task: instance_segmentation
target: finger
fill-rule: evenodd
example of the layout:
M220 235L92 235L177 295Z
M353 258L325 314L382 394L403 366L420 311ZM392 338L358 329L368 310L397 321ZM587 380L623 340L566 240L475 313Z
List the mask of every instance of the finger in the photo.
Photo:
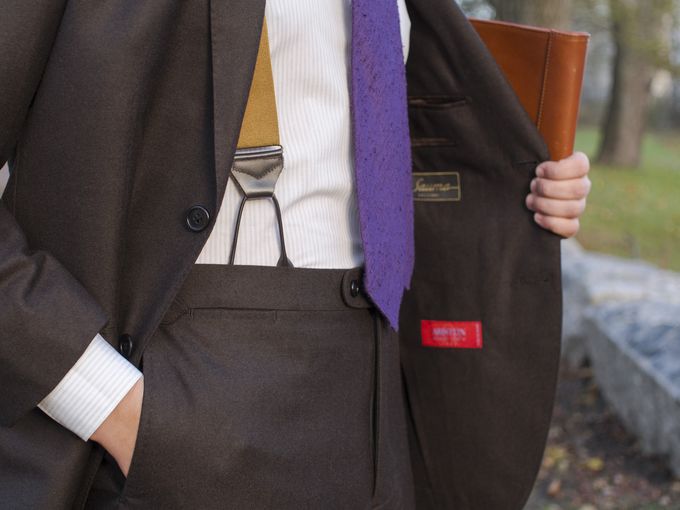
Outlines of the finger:
M580 228L580 223L578 219L572 219L553 217L547 217L537 213L534 216L535 222L542 227L555 233L565 238L569 238L575 236L578 232Z
M562 180L554 180L536 177L531 183L531 190L534 194L548 198L567 200L579 200L588 196L591 190L592 184L589 178L587 176L576 179Z
M527 207L531 210L546 216L552 216L571 219L580 217L584 212L586 205L586 199L576 200L563 200L541 197L534 194L528 194L526 201Z
M583 152L577 152L571 156L560 161L547 161L538 165L536 172L537 176L555 180L563 180L574 179L586 176L590 169L590 163L588 158Z

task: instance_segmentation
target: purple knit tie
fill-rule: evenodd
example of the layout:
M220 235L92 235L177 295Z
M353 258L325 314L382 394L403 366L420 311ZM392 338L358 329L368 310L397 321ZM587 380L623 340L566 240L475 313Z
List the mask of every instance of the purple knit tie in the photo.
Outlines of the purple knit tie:
M397 0L352 0L351 101L356 185L365 263L365 290L393 327L398 329L399 309L404 289L409 287L414 263L413 210L410 143L406 91L406 82Z

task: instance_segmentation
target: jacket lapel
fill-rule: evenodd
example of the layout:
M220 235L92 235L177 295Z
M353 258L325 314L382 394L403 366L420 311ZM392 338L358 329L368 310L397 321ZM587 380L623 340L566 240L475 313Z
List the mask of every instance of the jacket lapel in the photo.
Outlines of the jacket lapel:
M206 90L206 123L212 123L213 141L213 156L208 154L206 159L193 159L196 165L207 166L213 159L214 169L198 169L178 175L167 189L164 202L141 200L130 209L129 215L164 217L169 211L182 210L198 199L216 218L221 206L253 75L264 13L265 0L209 0L209 51L204 64L198 65L191 73L206 73L207 86L212 85L212 93ZM138 339L131 361L139 362L146 344L195 261L210 232L208 228L199 236L187 236L186 228L180 220L176 229L169 229L164 233L163 252L158 252L159 243L154 243L149 235L139 238L135 262L122 270L120 299L124 306L120 312L119 333L126 332ZM162 173L136 183L135 188L140 195L158 193L158 182L163 180L168 167L162 166ZM200 137L203 133L194 126L180 135ZM159 262L151 275L151 260ZM157 161L158 155L151 155L152 160ZM133 244L128 242L128 250L132 250ZM160 132L162 127L154 126ZM164 132L162 137L170 136Z
M216 215L219 210L225 190L250 88L255 65L264 15L265 0L210 0L210 24L212 55L214 146L216 197Z

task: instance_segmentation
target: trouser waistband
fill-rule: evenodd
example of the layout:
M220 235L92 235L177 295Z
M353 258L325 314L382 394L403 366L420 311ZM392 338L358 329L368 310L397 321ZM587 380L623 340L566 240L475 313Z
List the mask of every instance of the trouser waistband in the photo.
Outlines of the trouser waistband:
M167 315L172 316L183 309L202 308L212 308L325 311L352 308L373 308L374 304L364 290L363 279L363 266L349 269L327 269L215 264L195 264L180 290ZM165 317L163 322L167 322L169 317Z

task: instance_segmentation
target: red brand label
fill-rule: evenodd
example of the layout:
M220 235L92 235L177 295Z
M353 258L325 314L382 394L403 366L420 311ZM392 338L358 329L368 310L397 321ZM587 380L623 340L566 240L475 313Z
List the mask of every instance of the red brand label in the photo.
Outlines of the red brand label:
M429 347L448 348L472 348L477 349L482 348L482 326L481 322L449 322L443 321L421 320L421 331L422 345Z

